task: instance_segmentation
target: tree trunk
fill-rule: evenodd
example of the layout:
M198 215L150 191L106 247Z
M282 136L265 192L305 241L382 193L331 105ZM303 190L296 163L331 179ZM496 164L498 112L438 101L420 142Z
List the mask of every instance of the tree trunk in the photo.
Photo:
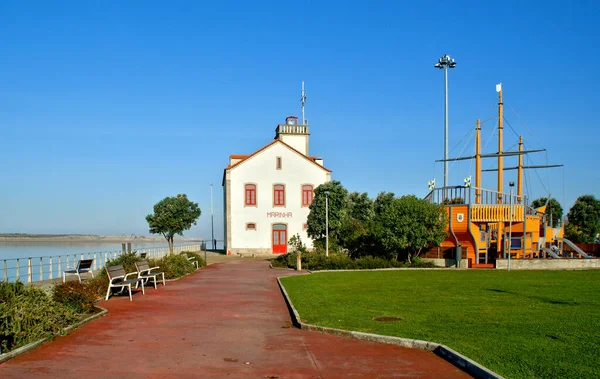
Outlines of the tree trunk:
M169 249L169 254L173 254L173 236L171 236L167 239L168 243Z

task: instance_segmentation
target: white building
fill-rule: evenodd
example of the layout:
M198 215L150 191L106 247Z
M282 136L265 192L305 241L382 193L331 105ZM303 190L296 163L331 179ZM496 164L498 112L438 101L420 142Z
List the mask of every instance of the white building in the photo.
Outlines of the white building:
M287 242L291 236L298 234L307 246L311 246L312 242L307 235L307 219L315 188L324 183L330 181L331 171L324 167L322 159L309 155L309 125L298 125L298 117L286 117L286 123L277 126L275 140L250 155L231 155L228 167L224 169L223 183L225 248L228 254L278 254L287 252Z

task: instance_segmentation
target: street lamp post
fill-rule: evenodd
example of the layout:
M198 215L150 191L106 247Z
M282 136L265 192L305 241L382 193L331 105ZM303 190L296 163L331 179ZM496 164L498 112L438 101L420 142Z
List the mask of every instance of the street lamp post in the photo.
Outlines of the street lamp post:
M507 270L510 271L511 254L512 240L512 230L513 208L513 192L514 182L509 182L510 192L510 200L509 198L510 210L509 227L508 248L508 261Z
M454 68L456 65L455 61L449 55L443 55L439 60L434 67L439 69L443 69L445 73L445 103L444 110L445 114L444 117L445 121L444 138L444 187L448 187L448 68Z
M213 250L216 250L214 235L214 223L213 204L213 185L211 182L210 187L210 191L211 211L211 235L212 239L211 243L213 246Z
M326 257L328 257L329 249L329 245L328 226L328 191L325 191L326 201L325 200L326 216Z

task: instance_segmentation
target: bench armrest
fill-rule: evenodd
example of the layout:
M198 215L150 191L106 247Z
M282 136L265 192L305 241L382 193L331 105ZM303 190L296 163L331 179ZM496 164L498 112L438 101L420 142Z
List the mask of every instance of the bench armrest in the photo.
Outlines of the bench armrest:
M139 272L131 272L133 273L128 273L124 276L124 280L127 280L128 277L134 275L135 275L137 279L138 273Z
M124 276L117 276L112 278L111 279L109 285L113 285L114 284L113 281L115 281L117 279L123 279L126 277Z

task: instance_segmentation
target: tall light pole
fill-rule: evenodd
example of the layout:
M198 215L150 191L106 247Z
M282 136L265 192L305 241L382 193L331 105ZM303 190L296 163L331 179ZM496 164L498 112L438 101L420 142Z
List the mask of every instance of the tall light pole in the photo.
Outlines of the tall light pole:
M512 242L512 230L513 208L513 192L514 182L509 182L510 190L510 197L509 202L510 210L509 227L508 248L508 261L507 270L510 271L511 252Z
M328 239L329 241L328 232L328 191L324 191L326 198L325 204L326 212L326 257L328 257L329 248L329 244Z
M443 55L439 60L434 67L440 69L444 70L445 76L445 102L444 111L445 115L444 117L445 121L444 138L444 187L448 187L448 68L454 68L456 65L455 61L449 55Z
M216 250L214 235L214 223L213 204L213 185L211 182L210 187L210 191L211 211L211 234L212 240L211 242L213 246L213 250Z

